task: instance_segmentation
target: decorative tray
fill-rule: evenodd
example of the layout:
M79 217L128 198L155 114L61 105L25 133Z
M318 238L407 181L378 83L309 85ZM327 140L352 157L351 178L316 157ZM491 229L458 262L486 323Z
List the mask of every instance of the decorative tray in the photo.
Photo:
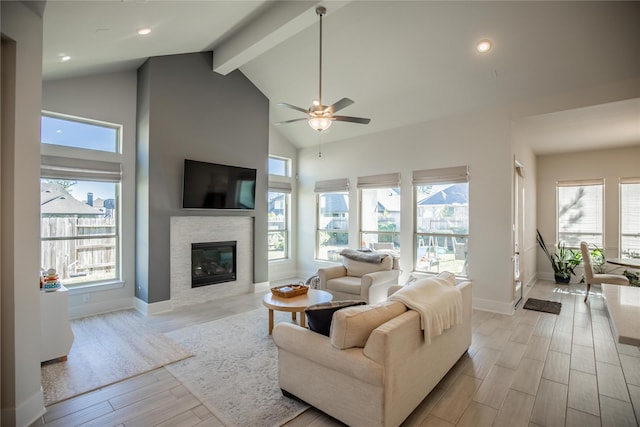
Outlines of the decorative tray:
M271 289L272 294L276 296L286 298L307 294L309 289L308 287L302 284L289 284L275 287Z

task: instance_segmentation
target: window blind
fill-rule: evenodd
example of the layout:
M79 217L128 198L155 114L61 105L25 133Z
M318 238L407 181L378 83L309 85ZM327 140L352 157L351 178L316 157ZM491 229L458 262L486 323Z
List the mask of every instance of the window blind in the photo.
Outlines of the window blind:
M269 181L268 186L268 190L272 192L288 193L289 195L292 191L292 188L291 183L287 182L271 181Z
M592 179L588 180L575 180L557 181L556 184L557 187L568 187L585 186L600 185L604 185L604 179Z
M337 179L321 181L316 181L314 190L316 193L333 192L348 191L349 187L349 183L348 178L340 178L342 179Z
M469 178L468 166L459 166L457 167L452 167L433 169L413 171L413 179L412 181L413 185L444 184L468 182Z
M620 184L640 184L640 177L626 177L624 178L620 178Z
M361 189L372 188L379 188L398 187L400 186L401 178L400 173L391 173L389 174L374 175L372 176L358 177L357 182L357 188Z
M121 163L95 160L78 159L47 155L42 155L40 174L42 178L86 180L110 182L119 182L122 177Z

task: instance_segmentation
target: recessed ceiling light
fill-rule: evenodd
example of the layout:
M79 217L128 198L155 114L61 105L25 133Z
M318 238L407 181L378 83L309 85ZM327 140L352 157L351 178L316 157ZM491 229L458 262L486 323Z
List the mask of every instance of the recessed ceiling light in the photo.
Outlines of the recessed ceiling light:
M147 27L145 27L138 29L137 32L138 35L147 35L151 33L151 28Z
M62 62L70 61L71 57L67 55L62 55L64 56L60 56L62 57L60 58Z
M487 39L486 39L479 41L476 46L476 50L480 53L485 53L489 51L491 49L492 45L491 41Z

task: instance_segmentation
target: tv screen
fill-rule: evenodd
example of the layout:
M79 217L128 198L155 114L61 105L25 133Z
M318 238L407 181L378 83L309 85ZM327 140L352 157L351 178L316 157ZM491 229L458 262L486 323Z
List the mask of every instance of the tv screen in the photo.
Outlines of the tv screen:
M183 208L208 209L255 209L256 169L247 168L211 163L197 161L185 159L184 163L183 186Z

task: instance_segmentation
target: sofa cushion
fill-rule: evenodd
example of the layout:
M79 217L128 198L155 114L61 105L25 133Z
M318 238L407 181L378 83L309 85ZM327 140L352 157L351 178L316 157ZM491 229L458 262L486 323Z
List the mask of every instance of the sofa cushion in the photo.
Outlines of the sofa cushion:
M337 278L328 280L326 284L327 290L350 294L357 296L361 296L361 287L362 279L359 277L346 276L342 276Z
M407 310L406 306L400 302L392 301L386 301L378 304L357 306L345 308L335 313L333 319L330 332L331 343L335 348L344 349L355 347L364 347L371 332L379 326L391 319L401 314Z
M393 265L393 260L391 256L388 255L383 257L381 263L372 263L357 261L343 256L343 264L347 271L348 276L362 277L363 275L368 274L373 272L391 270Z
M328 336L330 335L330 330L333 316L335 312L343 308L358 305L363 305L367 303L365 301L351 300L344 301L335 301L317 304L309 306L305 309L305 313L307 320L307 324L310 330Z

